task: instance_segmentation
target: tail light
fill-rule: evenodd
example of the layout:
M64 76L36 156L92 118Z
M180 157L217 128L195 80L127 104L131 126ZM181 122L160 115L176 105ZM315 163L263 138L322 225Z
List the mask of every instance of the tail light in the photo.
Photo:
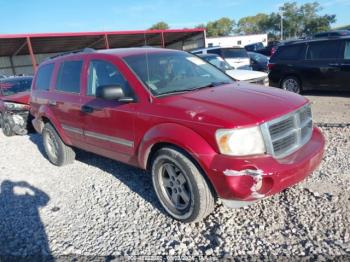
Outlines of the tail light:
M277 48L278 47L273 47L271 50L271 56L276 52Z
M271 71L275 65L274 63L268 63L268 67L269 71Z

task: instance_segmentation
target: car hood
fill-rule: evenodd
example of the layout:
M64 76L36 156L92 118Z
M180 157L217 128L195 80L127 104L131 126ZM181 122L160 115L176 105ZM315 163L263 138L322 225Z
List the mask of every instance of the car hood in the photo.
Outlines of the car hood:
M255 79L267 77L267 73L257 71L249 70L243 70L238 69L234 70L227 70L226 73L227 74L231 76L233 78L240 81L247 81Z
M187 121L192 121L228 128L253 125L261 123L288 113L295 110L308 102L308 100L302 96L275 88L257 86L242 82L220 86L159 98L155 102L160 107L159 111L163 113L165 117Z
M6 96L2 97L3 102L4 101L17 103L24 104L29 104L30 94L30 92L23 92L8 96Z

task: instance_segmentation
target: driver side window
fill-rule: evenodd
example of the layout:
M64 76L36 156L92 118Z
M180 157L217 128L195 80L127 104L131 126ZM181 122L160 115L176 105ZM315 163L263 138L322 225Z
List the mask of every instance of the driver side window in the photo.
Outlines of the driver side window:
M96 96L96 91L99 86L117 86L121 87L126 95L130 95L130 89L127 82L122 75L118 69L112 64L106 61L98 60L91 60L89 66L88 73L88 77L87 96Z

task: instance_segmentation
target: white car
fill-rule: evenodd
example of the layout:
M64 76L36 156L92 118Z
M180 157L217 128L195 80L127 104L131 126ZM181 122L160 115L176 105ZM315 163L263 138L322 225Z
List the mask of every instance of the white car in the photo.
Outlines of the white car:
M200 54L198 56L226 73L236 80L241 81L243 81L251 83L260 84L265 86L269 86L269 82L268 75L267 73L258 71L248 70L235 69L228 64L223 58L217 55L213 54Z
M224 58L227 63L234 69L245 69L250 66L250 58L247 52L244 48L240 47L208 47L210 48L205 48L192 51L191 53L198 55L211 54L217 55L218 56Z

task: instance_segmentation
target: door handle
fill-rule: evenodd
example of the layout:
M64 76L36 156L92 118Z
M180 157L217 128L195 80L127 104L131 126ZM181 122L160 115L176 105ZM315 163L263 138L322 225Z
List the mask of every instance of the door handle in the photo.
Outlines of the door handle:
M90 106L82 106L81 109L82 112L85 113L92 113L94 110L94 108Z

